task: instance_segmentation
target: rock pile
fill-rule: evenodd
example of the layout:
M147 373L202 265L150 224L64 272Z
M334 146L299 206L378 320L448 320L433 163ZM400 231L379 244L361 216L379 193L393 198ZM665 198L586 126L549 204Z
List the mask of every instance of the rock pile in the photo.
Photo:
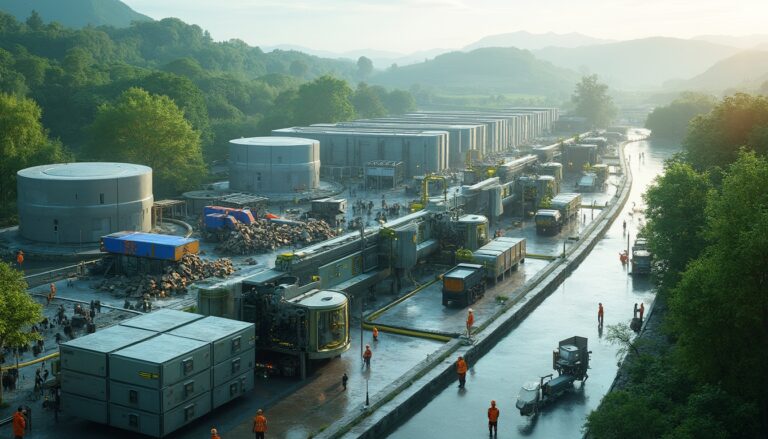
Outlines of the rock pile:
M325 221L311 219L306 222L276 222L265 220L259 220L252 225L237 224L235 229L218 245L217 250L225 254L240 255L269 252L281 247L290 246L302 246L325 240L335 236L334 231Z
M127 297L144 297L161 298L176 294L183 294L187 292L187 286L196 281L212 277L223 278L233 273L235 269L231 261L227 258L210 261L202 260L198 255L188 254L175 264L165 269L165 273L161 275L145 275L128 277L122 276L105 279L95 287L100 290L116 293L122 293Z

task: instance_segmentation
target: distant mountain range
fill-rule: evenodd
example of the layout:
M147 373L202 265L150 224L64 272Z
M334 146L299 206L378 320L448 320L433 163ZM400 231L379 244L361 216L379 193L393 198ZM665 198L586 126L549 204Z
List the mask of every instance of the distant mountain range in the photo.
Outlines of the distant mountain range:
M491 91L499 93L527 93L551 96L558 96L572 91L574 85L578 80L578 75L573 71L557 67L548 62L537 59L528 51L512 48L483 48L468 52L450 52L421 63L390 69L374 76L369 82L376 84L399 87L408 87L414 84L438 87L465 92L476 92Z
M427 59L433 58L438 55L452 51L453 49L441 49L441 48L419 51L408 54L398 52L369 49L360 49L342 52L335 52L323 50L319 50L297 45L283 44L274 46L259 46L263 51L268 52L275 50L291 50L298 51L320 57L336 59L344 59L356 61L361 56L367 57L373 61L375 68L382 69L392 66L392 64L405 65L421 62Z
M535 50L542 49L548 47L559 47L570 48L608 43L613 42L613 40L600 39L577 33L558 34L552 32L540 34L531 33L524 31L516 31L518 32L507 33L487 36L469 45L465 46L462 50L469 51L479 48L488 47L515 47L520 49Z
M768 34L753 34L755 35L741 36L717 35L703 35L694 37L691 39L696 40L705 41L717 44L735 47L743 49L754 49L759 47L757 46L768 46Z
M636 89L658 88L666 81L689 78L702 72L717 62L738 52L737 48L713 44L709 42L660 37L649 38L573 48L563 48L551 47L532 52L538 57L559 66L569 68L582 73L595 73L612 86L629 90Z
M56 21L67 27L80 28L90 25L96 26L105 25L116 27L128 27L132 21L153 21L150 17L136 12L127 5L118 0L0 0L0 10L11 14L18 20L24 22L34 9L46 23Z
M702 73L686 81L677 81L667 85L671 88L720 92L727 87L736 87L744 89L755 89L768 79L768 51L744 51L718 62Z

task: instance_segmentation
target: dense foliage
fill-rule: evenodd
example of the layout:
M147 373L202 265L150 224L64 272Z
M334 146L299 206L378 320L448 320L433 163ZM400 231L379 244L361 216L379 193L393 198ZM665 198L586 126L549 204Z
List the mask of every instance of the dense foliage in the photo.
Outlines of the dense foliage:
M634 358L630 383L621 390L607 395L599 409L588 417L587 427L596 438L644 437L687 438L764 437L768 435L768 346L768 187L768 162L765 135L768 131L768 108L764 97L738 95L724 99L708 114L693 120L685 143L686 153L667 162L665 172L646 193L648 221L645 230L658 265L654 267L660 299L670 307L663 316L671 347L655 355L642 354Z
M683 139L687 133L689 122L696 116L707 113L715 106L716 102L712 96L690 92L686 92L667 106L657 107L648 115L646 122L645 127L651 130L653 137L677 140Z
M346 81L370 76L368 59L355 62L324 59L292 51L263 52L240 41L214 42L206 31L173 18L134 23L128 28L89 27L78 30L66 28L55 22L47 24L36 14L21 22L0 12L0 92L5 94L0 105L18 109L0 113L0 121L18 129L4 129L0 136L0 172L0 199L3 203L0 220L6 221L15 209L10 202L15 199L15 171L31 164L69 160L124 160L153 165L157 193L167 195L190 189L207 177L204 164L226 159L229 139L269 134L274 129L297 125L347 120L359 116L370 117L403 113L415 109L414 99L409 92L359 84L355 91ZM132 111L136 117L129 128L124 120ZM138 120L138 107L147 111L144 120ZM73 155L62 154L62 142ZM176 135L180 136L176 142L168 141Z
M608 93L608 85L598 82L598 75L592 75L588 76L584 76L578 84L572 97L572 102L575 106L574 115L586 118L587 123L592 127L604 128L610 124L617 114L617 109Z

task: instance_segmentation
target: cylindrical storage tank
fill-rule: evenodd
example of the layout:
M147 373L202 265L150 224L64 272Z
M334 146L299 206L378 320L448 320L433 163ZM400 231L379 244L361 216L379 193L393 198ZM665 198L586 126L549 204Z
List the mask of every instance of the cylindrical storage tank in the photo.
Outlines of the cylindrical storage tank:
M188 211L192 214L197 215L202 214L205 206L218 205L224 196L221 192L204 190L197 191L192 191L183 193L183 197L187 204Z
M229 144L230 176L230 190L254 193L288 193L298 191L315 190L319 185L320 157L319 141L311 139L290 137L256 137L231 140Z
M142 165L120 163L84 162L36 166L18 171L17 180L19 227L21 236L34 241L67 244L98 242L102 236L119 231L141 231L146 232L151 230L151 208L153 203L152 182L152 169Z

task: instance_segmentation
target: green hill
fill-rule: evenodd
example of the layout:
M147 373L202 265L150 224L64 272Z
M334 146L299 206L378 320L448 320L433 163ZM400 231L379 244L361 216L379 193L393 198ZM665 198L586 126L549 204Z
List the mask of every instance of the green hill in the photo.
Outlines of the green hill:
M628 89L640 89L657 88L669 80L689 78L702 72L717 62L735 54L739 49L707 42L659 37L642 39L575 48L547 48L533 52L538 58L549 61L558 66L598 74L602 80L614 87Z
M21 21L25 21L30 15L33 10L37 11L45 23L56 21L67 27L81 28L89 25L96 26L106 25L116 27L127 27L134 21L153 21L149 16L138 13L125 4L118 0L0 0L0 10L9 13Z
M679 88L712 91L721 91L729 87L756 88L768 79L768 50L754 50L741 52L717 63L702 73L688 80L675 85Z
M534 94L552 96L571 92L579 76L574 72L554 66L548 62L539 60L527 51L514 48L483 48L468 52L451 52L421 63L390 69L373 77L370 82L387 86L408 87L416 84L467 93L479 92Z

